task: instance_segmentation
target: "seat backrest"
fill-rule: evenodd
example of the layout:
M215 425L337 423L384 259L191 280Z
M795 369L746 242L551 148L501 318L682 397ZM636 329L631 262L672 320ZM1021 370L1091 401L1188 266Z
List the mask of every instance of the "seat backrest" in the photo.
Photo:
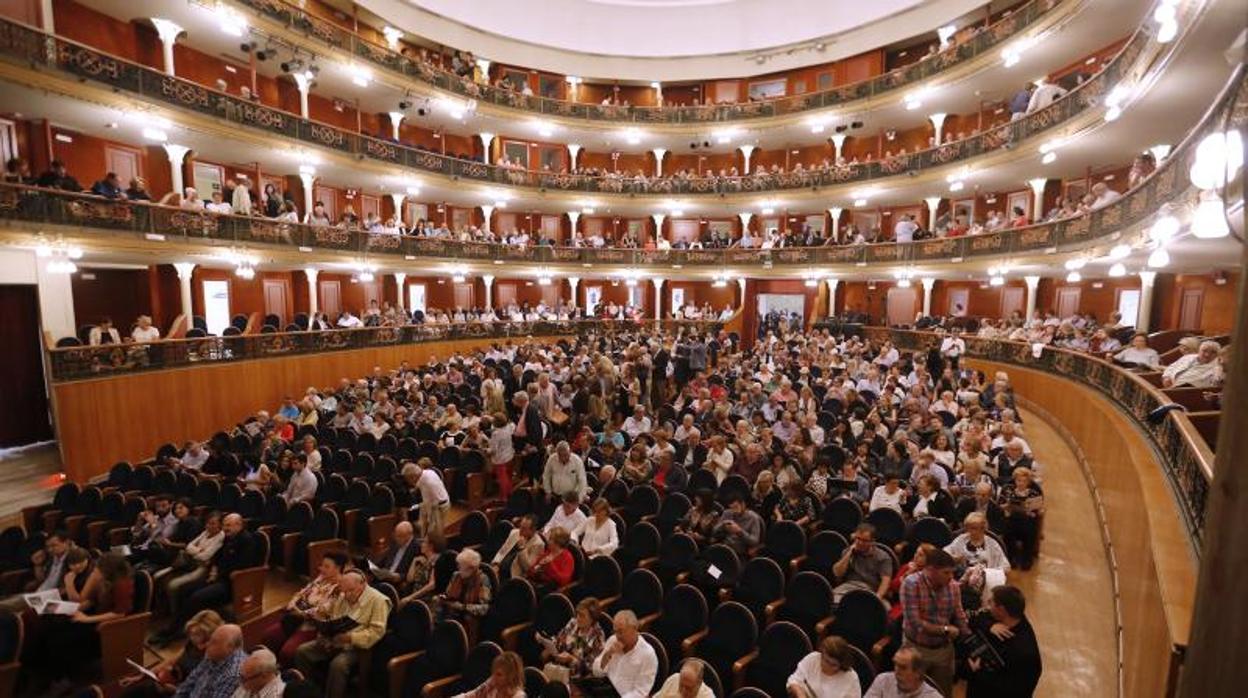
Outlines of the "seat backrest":
M831 500L824 509L822 520L822 525L825 530L835 531L846 537L850 536L858 525L862 522L863 516L861 507L853 500L847 497L838 497Z
M818 572L826 576L831 574L831 568L840 558L848 544L844 536L835 531L827 530L819 532L812 536L807 545L807 558L803 561L802 569Z
M24 641L24 628L21 616L10 612L0 612L0 665L7 664L17 661L21 654Z
M485 543L490 533L490 526L488 518L481 511L472 511L462 520L459 535L459 544L463 547L473 546Z
M640 618L660 611L663 604L663 590L661 582L654 573L646 569L634 569L624 580L621 593L621 598L623 607L633 611Z
M790 673L802 658L811 652L811 643L805 632L795 624L785 621L776 621L767 626L759 642L759 660L774 666L788 666Z
M657 671L655 677L654 683L650 690L650 693L657 693L662 686L669 674L669 659L665 648L662 642L652 634L648 633L641 633L642 637L654 650L657 661Z
M461 673L460 685L470 690L483 683L490 677L492 662L504 652L499 645L493 642L486 641L479 643L469 651L463 665Z
M432 615L428 607L422 601L415 601L395 610L391 614L388 625L393 632L398 643L397 650L402 653L423 649L426 645L432 630Z
M804 613L818 617L824 617L830 614L832 609L832 588L826 577L814 572L799 572L788 584L785 594L786 606L790 604L803 609Z
M426 655L436 669L439 677L457 673L462 669L468 650L468 640L467 635L462 625L453 619L437 623L434 627L429 640Z
M806 536L803 528L793 521L783 520L773 522L768 526L766 536L766 551L774 559L786 562L805 554L806 548Z
M690 584L680 584L671 589L664 599L662 621L665 636L674 637L685 637L705 627L707 622L708 610L707 602L700 590Z
M649 522L639 522L629 529L626 539L626 548L639 559L653 557L658 554L661 543L661 536L657 528Z
M535 614L534 629L550 637L554 637L568 622L574 616L575 610L570 600L564 595L560 593L551 593L543 597L539 603Z
M905 539L906 529L905 521L901 514L892 508L882 507L870 512L867 516L866 521L875 527L877 540L888 545L892 545Z
M134 573L133 582L133 613L142 613L150 611L153 599L153 581L150 573L145 570L139 570Z
M716 645L724 649L734 658L739 658L753 650L758 639L758 623L753 613L743 605L734 601L726 601L717 606L709 621L709 636L713 638Z
M738 589L747 595L750 600L757 601L768 601L778 599L784 596L785 586L785 574L775 560L763 557L758 557L749 561L743 569L738 584Z
M585 565L584 578L584 584L590 594L600 599L616 595L620 593L622 577L619 565L611 556L600 555L589 559Z
M675 533L664 540L660 547L660 562L678 569L688 569L697 556L698 548L697 542L690 536L684 533Z

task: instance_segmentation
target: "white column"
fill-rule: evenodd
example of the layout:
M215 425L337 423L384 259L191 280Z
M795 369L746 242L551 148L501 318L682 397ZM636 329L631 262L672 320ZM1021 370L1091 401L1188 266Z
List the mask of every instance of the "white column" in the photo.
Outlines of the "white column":
M655 157L655 177L661 177L663 173L662 170L663 159L668 150L661 148L656 148L651 151Z
M837 278L826 278L825 281L828 288L828 311L827 316L830 318L835 316L836 296L838 286L841 280Z
M568 277L567 282L568 280L571 290L570 304L573 308L578 307L578 303L577 290L581 279L577 277Z
M746 277L738 277L739 295L738 308L743 307L746 289Z
M41 18L40 28L47 34L56 34L54 15L53 0L40 0L40 20Z
M160 18L152 18L151 21L155 28L162 43L163 53L164 71L169 75L175 75L174 52L174 47L177 37L184 32L183 27L169 20Z
M1150 328L1150 320L1155 278L1157 272L1153 271L1138 271L1141 282L1141 291L1137 318L1135 322L1135 331L1140 332L1148 332Z
M655 290L655 320L662 320L662 289L665 279L655 277L651 279Z
M832 207L828 209L828 211L831 217L832 225L831 231L832 235L832 239L839 242L840 238L839 231L839 219L843 212L842 207Z
M492 297L492 288L495 278L493 275L483 275L481 278L485 287L485 308L490 311L493 307Z
M928 229L929 233L934 233L936 227L937 211L942 198L940 197L933 196L924 199L929 211L929 220Z
M181 145L165 143L163 147L170 161L171 180L173 189L180 197L184 192L183 164L186 156L190 151L190 148Z
M751 220L754 214L751 212L739 212L738 216L741 222L742 232L743 237L748 228Z
M481 58L476 58L475 61L477 65L481 70L484 76L486 76L486 82L488 82L489 69L491 65L491 61L487 59Z
M305 212L305 222L310 221L310 215L315 205L313 189L313 185L316 178L315 168L310 165L301 165L299 176L302 184Z
M655 225L655 236L656 244L658 239L662 237L662 228L663 222L666 218L666 214L659 213L655 213L651 215Z
M485 232L491 232L491 220L492 214L496 207L492 205L480 205L483 215L483 221L482 230Z
M189 329L193 311L192 280L193 271L197 264L188 262L178 262L173 264L179 278L180 286L181 313L186 317Z
M567 215L570 221L570 235L573 239L577 232L578 221L581 215L580 211L568 211ZM570 240L569 245L570 247Z
M401 112L389 112L388 114L392 127L392 136L395 141L400 140L400 126L405 117L405 114Z
M483 161L487 164L491 164L491 150L492 144L495 138L495 134L485 132L477 134L483 145Z
M1041 221L1043 214L1043 201L1045 186L1048 180L1044 178L1035 178L1028 181L1028 184L1032 190L1034 197L1033 201L1032 222Z
M834 162L839 163L843 160L843 146L847 138L847 134L839 133L831 137L831 139L835 149L835 158Z
M739 147L744 157L744 171L740 174L745 175L750 173L750 160L752 153L756 150L756 146L752 145L741 145Z
M407 274L403 272L395 272L393 274L396 284L397 305L400 307L405 307L405 302L404 298L405 294L405 283Z
M579 153L582 149L582 145L570 143L566 145L566 147L569 153L569 163L570 161L569 171L573 171L577 166L577 161Z
M921 281L923 288L923 316L931 316L931 304L932 292L936 278L926 277L922 277Z
M945 113L934 113L929 116L929 119L934 127L934 145L937 146L941 145L943 132L943 124L947 116Z
M297 73L292 76L296 84L300 97L300 114L303 119L309 119L309 114L308 97L312 81L312 77L310 73L304 72L302 73Z
M319 311L317 280L319 273L318 269L309 267L304 269L308 286L309 308L309 314L310 318L314 317ZM308 330L312 325L310 320L309 325Z
M395 213L395 218L399 223L403 223L404 203L406 195L402 193L390 193L389 196L391 198Z
M1038 285L1040 278L1039 276L1025 276L1024 279L1027 288L1026 301L1026 305L1024 321L1027 322L1031 320L1035 312L1036 300Z

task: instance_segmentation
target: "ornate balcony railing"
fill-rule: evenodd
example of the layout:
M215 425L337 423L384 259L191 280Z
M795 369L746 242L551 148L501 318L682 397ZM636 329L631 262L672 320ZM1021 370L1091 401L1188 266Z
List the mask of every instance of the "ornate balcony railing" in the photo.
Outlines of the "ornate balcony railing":
M1175 491L1195 552L1200 552L1213 464L1207 448L1202 449L1203 440L1189 422L1185 427L1179 423L1187 418L1174 411L1157 423L1146 418L1152 411L1173 401L1161 391L1131 371L1091 355L1047 346L1037 358L1028 343L967 337L966 356L1053 373L1091 386L1110 398L1117 407L1133 419L1161 457L1165 472ZM864 334L877 340L888 339L900 349L910 351L926 350L931 341L937 337L936 333L882 328L867 328Z
M693 330L703 333L719 331L724 325L716 321L662 321L569 320L555 321L440 324L411 324L401 326L272 333L166 340L145 344L132 343L48 349L53 382L61 382L173 368L379 347L474 339L509 341L522 341L529 338L640 330Z
M371 41L331 21L314 15L284 0L234 0L257 14L329 47L346 51L370 64L439 90L489 104L557 117L642 124L710 124L781 116L842 105L848 102L877 96L903 89L990 52L1006 41L1031 27L1058 5L1060 0L1033 0L1022 5L972 37L923 60L864 80L821 91L758 102L697 106L614 106L583 103L521 93L509 89L475 82L444 69L407 56Z
M464 180L549 191L589 192L605 194L696 195L718 195L816 188L868 181L952 164L1010 147L1067 122L1090 109L1131 69L1136 59L1152 39L1151 32L1140 30L1101 72L1048 107L964 139L920 151L872 161L794 172L727 177L716 176L648 178L621 175L595 176L528 171L460 159L312 121L298 115L245 100L8 20L0 20L0 57L54 69L168 106L188 110L272 135L277 135L341 153L423 172Z

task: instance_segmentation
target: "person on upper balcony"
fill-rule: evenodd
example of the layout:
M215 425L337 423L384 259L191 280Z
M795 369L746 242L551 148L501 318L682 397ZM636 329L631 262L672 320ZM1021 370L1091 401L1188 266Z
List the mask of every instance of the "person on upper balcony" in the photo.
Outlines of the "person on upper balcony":
M1092 210L1100 209L1115 202L1121 197L1120 193L1112 189L1103 182L1098 182L1091 187L1091 193L1095 198L1091 205Z
M152 197L147 187L146 181L140 177L136 177L131 179L128 187L125 192L125 198L134 201L151 201Z
M88 335L88 344L92 346L98 346L104 344L121 344L121 339L118 330L113 326L111 318L103 317L99 324L91 329Z
M1060 86L1047 80L1042 78L1038 83L1035 89L1032 93L1027 106L1026 114L1031 114L1047 107L1051 105L1066 94L1066 90Z
M110 199L125 199L126 195L121 186L120 180L115 172L108 172L104 178L94 183L90 191L95 195Z
M225 201L224 193L218 190L212 192L210 201L205 207L208 212L223 215L228 215L234 213L231 204Z
M1162 383L1164 388L1181 387L1215 388L1224 380L1223 369L1218 359L1221 348L1217 341L1207 340L1200 343L1198 352L1181 357L1167 367L1162 376Z
M1115 361L1155 370L1160 367L1160 357L1157 351L1148 346L1148 339L1146 333L1136 333L1132 338L1130 345L1111 356Z
M69 175L63 162L59 160L53 160L48 171L44 172L35 182L35 186L54 189L58 189L66 191L81 192L83 188L73 176Z

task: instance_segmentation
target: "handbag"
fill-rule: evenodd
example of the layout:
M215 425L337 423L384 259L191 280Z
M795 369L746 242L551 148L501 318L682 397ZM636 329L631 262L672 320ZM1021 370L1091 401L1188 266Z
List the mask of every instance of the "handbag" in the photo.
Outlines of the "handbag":
M552 662L544 665L542 672L547 681L561 683L565 685L570 685L571 677L569 668L565 666Z

